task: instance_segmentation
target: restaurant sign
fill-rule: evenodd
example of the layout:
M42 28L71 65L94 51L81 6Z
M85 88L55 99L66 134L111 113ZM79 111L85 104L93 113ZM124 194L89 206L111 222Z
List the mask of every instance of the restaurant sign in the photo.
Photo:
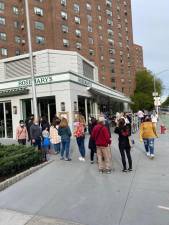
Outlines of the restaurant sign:
M48 84L52 82L53 81L52 76L42 76L44 77L39 77L35 78L35 84L38 85ZM25 87L30 86L32 85L32 81L29 77L29 79L25 79L21 80L18 81L18 86L21 87Z

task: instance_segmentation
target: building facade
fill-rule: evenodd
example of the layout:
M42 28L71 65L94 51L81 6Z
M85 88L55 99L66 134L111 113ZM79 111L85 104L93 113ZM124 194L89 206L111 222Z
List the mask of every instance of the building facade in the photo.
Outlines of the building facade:
M143 50L142 46L134 44L134 50L135 64L135 68L136 72L142 70L144 70L145 69L143 59Z
M71 51L76 51L92 62L98 67L99 75L99 82L105 85L129 95L133 93L135 86L135 68L134 64L135 60L133 46L133 34L132 25L131 4L131 0L88 0L84 1L70 0L29 0L29 6L31 25L32 41L33 51L37 51L45 49L53 49ZM9 0L11 1L0 0L0 57L3 58L28 53L27 31L26 24L24 0Z
M72 129L76 115L82 113L86 119L86 124L88 124L89 117L93 116L97 118L101 112L108 112L112 114L118 111L127 111L131 102L130 98L119 92L99 83L98 80L98 70L96 66L88 60L87 60L76 52L69 51L47 50L43 50L38 52L34 52L33 56L36 88L38 111L39 116L45 116L51 123L55 115L61 117L63 116L67 118ZM0 129L0 138L15 138L15 134L16 128L20 119L26 120L33 111L31 79L29 65L29 54L18 56L0 60Z

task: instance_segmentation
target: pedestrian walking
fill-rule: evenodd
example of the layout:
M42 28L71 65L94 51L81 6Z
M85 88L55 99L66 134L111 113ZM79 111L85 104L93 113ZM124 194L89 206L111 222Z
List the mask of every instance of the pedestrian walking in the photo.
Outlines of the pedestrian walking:
M131 148L129 139L130 133L129 127L126 125L125 120L126 119L122 118L118 121L118 124L116 128L115 129L115 134L116 132L119 136L119 148L121 156L122 163L123 167L123 172L132 171L132 160L130 152ZM127 157L129 166L127 171L126 160L126 155Z
M109 151L110 151L111 138L108 130L106 126L105 125L105 119L102 115L98 120L98 123L94 128L92 132L92 138L95 142L96 143L98 162L99 172L101 173L105 172L107 173L111 173L111 162L110 155Z
M143 111L141 110L140 109L137 113L138 119L138 126L140 127L141 124L145 115Z
M70 154L70 138L72 134L71 133L70 126L69 128L68 122L66 118L62 118L59 126L58 133L61 137L61 158L59 159L67 161L71 161ZM64 155L66 151L66 156L64 159Z
M16 129L16 140L17 140L19 144L26 145L26 140L28 140L28 134L27 129L25 125L23 120L21 120L20 119L19 124Z
M79 115L77 118L76 122L74 124L74 132L73 132L75 137L76 137L77 144L79 149L80 155L79 160L84 162L85 160L85 143L84 145L85 139L85 119L83 115Z
M34 119L34 123L31 125L30 130L30 135L31 141L34 147L37 147L40 151L41 149L41 142L42 134L41 129L39 125L39 121L38 119Z
M93 117L91 119L91 123L89 125L89 133L90 135L88 147L91 151L90 154L90 160L92 165L94 162L94 155L96 152L96 145L95 140L92 139L92 135L91 135L94 128L97 124L97 120Z
M45 129L45 130L42 131L42 136L43 142L42 140L43 153L45 160L47 160L48 162L49 158L49 153L50 143L50 139L49 130L47 126Z
M143 123L141 124L140 131L140 141L143 141L147 156L151 158L154 158L154 142L155 138L157 138L158 137L154 123L152 123L151 118L148 116L146 116Z
M61 145L61 138L59 134L58 133L59 126L60 122L60 120L54 120L50 128L50 140L56 154L59 154L60 153Z
M153 123L155 127L157 126L158 118L158 114L156 112L155 110L151 116L152 123Z

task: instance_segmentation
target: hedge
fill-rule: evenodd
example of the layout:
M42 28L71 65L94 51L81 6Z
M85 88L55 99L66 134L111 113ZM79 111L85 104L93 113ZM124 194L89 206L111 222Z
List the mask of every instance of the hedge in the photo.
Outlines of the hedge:
M6 177L8 177L17 173L21 171L25 170L42 162L42 156L41 152L37 151L34 147L28 147L21 145L10 145L6 146L4 145L0 145L0 177L8 176Z

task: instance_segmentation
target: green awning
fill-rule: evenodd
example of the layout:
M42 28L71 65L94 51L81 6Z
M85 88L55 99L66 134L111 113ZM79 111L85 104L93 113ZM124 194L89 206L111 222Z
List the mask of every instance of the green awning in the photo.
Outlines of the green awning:
M29 89L25 88L12 88L14 89L10 89L0 90L0 98L4 97L8 97L11 96L12 97L13 96L24 95L29 93Z

